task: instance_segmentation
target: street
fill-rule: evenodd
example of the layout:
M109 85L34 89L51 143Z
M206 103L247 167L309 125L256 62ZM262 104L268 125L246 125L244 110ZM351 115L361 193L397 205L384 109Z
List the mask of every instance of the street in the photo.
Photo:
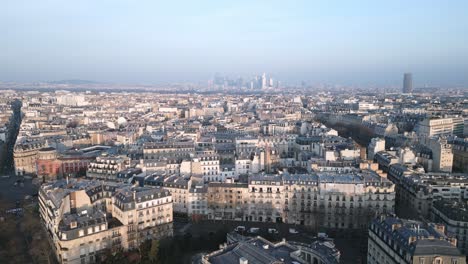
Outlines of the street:
M39 186L33 184L32 179L22 178L14 176L7 177L3 175L0 179L0 198L8 202L23 201L26 196L33 196L37 193ZM16 187L15 185L16 182Z

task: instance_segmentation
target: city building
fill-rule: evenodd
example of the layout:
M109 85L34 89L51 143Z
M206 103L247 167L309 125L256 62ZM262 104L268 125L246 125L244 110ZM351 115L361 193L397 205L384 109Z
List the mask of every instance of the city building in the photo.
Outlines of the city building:
M410 73L406 73L404 74L403 85L403 93L406 94L411 94L413 91L413 83L412 74Z
M415 128L416 133L421 137L429 137L440 136L455 135L462 136L464 128L464 119L461 117L449 117L443 118L433 117L429 117L418 122Z
M468 175L464 174L448 173L438 173L434 172L426 173L418 167L413 168L400 164L395 164L390 167L388 178L395 184L396 196L396 211L397 215L407 218L418 219L430 219L431 212L434 201L442 199L455 200L468 200L468 192L465 191L468 184Z
M394 184L388 180L371 171L364 171L360 173L355 172L343 173L320 173L309 175L283 175L284 200L283 221L290 224L297 224L310 226L316 229L323 227L342 229L358 229L367 228L367 225L372 218L381 213L394 213L394 201L395 197Z
M117 174L127 168L129 164L129 160L126 156L122 156L102 155L102 156L97 157L95 161L89 163L88 168L86 175L89 178L104 180L117 181Z
M15 146L14 150L14 154L15 174L19 176L24 175L36 175L37 169L36 171L37 161L37 154L41 148L47 147L46 146L45 142L41 141L36 141L20 144Z
M379 264L383 263L394 264L400 264L409 263L413 264L432 263L466 264L466 258L457 248L457 239L448 235L444 225L423 222L382 216L373 220L369 229L367 264Z
M86 180L69 179L43 184L39 191L39 211L43 225L47 229L54 253L60 263L93 263L100 262L107 251L114 252L121 249L126 250L137 248L144 241L150 239L158 239L168 236L172 236L172 198L169 192L157 187L133 187L127 184Z
M375 154L381 151L384 151L385 149L385 139L379 138L372 138L371 142L369 143L367 157L368 160L374 160L374 158Z
M425 139L425 145L431 150L432 154L432 171L439 172L452 172L453 162L454 157L452 147L447 138L430 137Z
M237 263L243 264L254 263L260 264L281 263L291 263L306 264L310 263L317 264L335 264L339 263L340 256L340 252L336 249L332 239L326 238L318 238L310 243L302 243L283 240L276 243L271 242L259 236L255 237L244 237L236 233L229 233L227 236L228 243L221 246L219 250L207 254L202 257L201 263L206 264L214 264Z
M468 251L468 206L466 200L461 200L441 199L433 202L433 206L431 212L431 219L436 223L441 223L445 225L447 229L447 232L451 234L457 238L457 246L462 253L466 255Z
M453 171L460 172L468 173L468 138L455 138L453 139L449 139L449 144L451 144L453 153Z

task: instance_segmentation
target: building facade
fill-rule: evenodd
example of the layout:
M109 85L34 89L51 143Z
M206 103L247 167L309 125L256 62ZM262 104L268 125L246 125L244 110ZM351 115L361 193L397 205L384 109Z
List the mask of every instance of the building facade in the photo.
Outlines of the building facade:
M453 264L466 264L465 256L460 253L456 246L457 242L456 238L446 235L445 226L431 223L427 224L423 222L407 220L391 217L382 217L373 220L369 229L367 264L380 264L384 263L393 264L402 264L406 263L411 264L435 263L440 264L448 263Z
M172 198L170 193L161 188L151 187L133 187L127 184L73 179L73 180L61 180L41 185L39 192L39 204L40 218L49 235L53 250L60 263L94 263L102 261L102 256L107 252L114 252L121 249L126 250L136 248L144 241L148 239L157 239L172 235Z

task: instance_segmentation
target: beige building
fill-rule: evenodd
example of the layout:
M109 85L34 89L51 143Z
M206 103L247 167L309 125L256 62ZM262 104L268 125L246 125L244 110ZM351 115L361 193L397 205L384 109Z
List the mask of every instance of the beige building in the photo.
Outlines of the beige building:
M111 156L104 154L96 158L96 160L90 163L87 170L86 175L89 178L104 180L116 180L118 172L119 172L127 168L130 162L129 158L124 156Z
M46 146L45 142L32 142L26 143L16 145L14 149L15 174L19 176L22 175L28 175L26 174L35 175L37 172L36 167L37 155L40 149Z
M143 149L144 159L152 160L157 159L160 157L177 158L187 158L195 152L194 141L172 141L170 142L159 142L145 143Z
M194 158L193 159L191 163L191 173L197 175L209 176L206 178L212 178L216 176L220 173L220 158L218 155L214 154L202 154L198 155Z
M285 194L284 197L284 207L283 216L284 222L291 224L298 224L310 226L316 229L320 227L337 228L367 228L367 225L374 216L383 213L393 213L395 195L394 184L385 178L372 171L364 171L360 173L352 172L342 174L336 173L324 173L301 175L283 175L283 182Z
M284 190L282 177L278 175L254 175L249 178L248 195L249 202L248 205L248 212L245 220L251 221L268 222L283 222L284 196Z
M454 126L458 131L459 127L459 118L455 118L455 127L453 118L427 118L418 123L415 130L419 136L426 137L439 136L444 135L448 135L453 134L454 130Z
M189 215L196 214L200 217L217 220L230 220L268 222L281 222L304 225L314 228L324 227L335 228L366 228L370 220L376 215L382 213L393 213L395 194L393 183L372 171L365 170L361 172L353 171L339 173L335 172L325 172L305 174L262 175L264 174L250 175L248 183L218 182L209 182L205 187L191 188L188 194Z
M189 187L191 184L191 180L184 178L175 176L171 176L164 179L163 184L163 188L171 193L173 200L173 212L178 213L187 214L189 205L188 206L188 201Z
M433 162L432 167L432 171L441 172L452 172L453 160L453 154L452 145L448 143L447 138L441 138L434 137L425 139L425 144L431 149Z
M93 263L100 262L104 253L108 251L113 252L120 249L126 250L136 248L144 241L148 239L157 239L172 235L172 197L168 191L155 187L134 187L125 184L74 179L70 181L63 180L42 185L39 191L39 208L41 220L48 231L53 249L60 263Z
M225 183L211 182L208 184L207 205L208 219L221 220L244 220L248 207L248 184L240 183Z

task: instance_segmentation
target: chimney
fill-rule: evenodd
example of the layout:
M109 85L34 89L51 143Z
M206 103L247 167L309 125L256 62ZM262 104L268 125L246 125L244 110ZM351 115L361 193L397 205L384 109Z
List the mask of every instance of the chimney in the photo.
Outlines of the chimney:
M435 224L434 226L436 230L442 233L443 234L445 234L445 225L441 224Z
M239 259L239 264L248 264L248 260L246 258L242 257L240 258Z
M392 227L392 231L393 231L401 227L401 224L393 224Z
M410 236L409 239L408 244L410 244L418 240L417 239L415 236Z
M454 237L450 237L449 240L450 244L454 246L455 247L457 247L457 239Z

